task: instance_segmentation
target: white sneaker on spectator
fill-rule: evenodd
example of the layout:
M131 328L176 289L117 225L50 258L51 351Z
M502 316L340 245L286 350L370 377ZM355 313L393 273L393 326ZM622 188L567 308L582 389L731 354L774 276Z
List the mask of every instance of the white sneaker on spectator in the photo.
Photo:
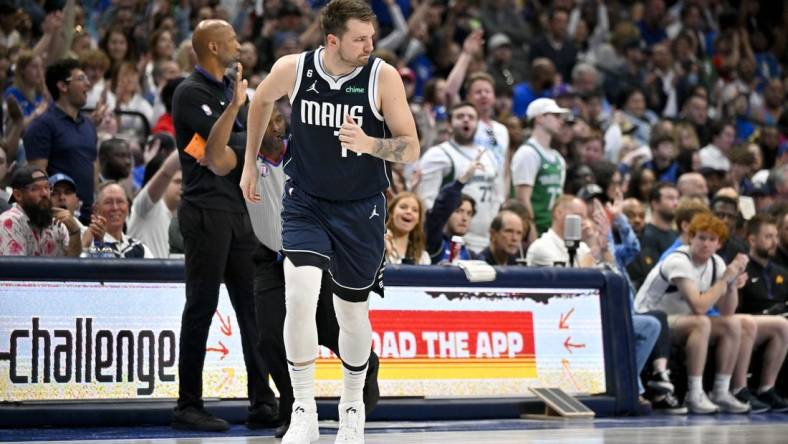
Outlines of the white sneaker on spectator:
M721 393L712 392L710 398L711 401L719 407L721 412L726 413L748 413L750 410L750 404L740 402L733 394L726 390Z
M282 439L282 444L309 444L319 439L318 417L317 412L308 410L301 404L297 402L293 404L290 426Z
M339 405L339 422L340 422L335 444L364 444L365 410L363 401L344 403Z
M691 414L710 414L715 413L719 410L718 406L710 401L705 392L702 391L697 394L687 393L685 400L685 404Z

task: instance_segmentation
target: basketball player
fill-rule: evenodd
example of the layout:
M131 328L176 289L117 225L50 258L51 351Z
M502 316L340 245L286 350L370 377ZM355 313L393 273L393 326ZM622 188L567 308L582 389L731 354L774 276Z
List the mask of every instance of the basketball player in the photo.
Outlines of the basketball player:
M383 261L384 245L385 199L382 192L389 186L385 161L414 162L419 156L418 138L401 78L393 67L372 56L375 17L367 2L360 0L332 0L323 10L321 24L325 37L325 46L302 54L285 56L277 61L268 77L259 85L250 104L249 128L241 186L244 197L253 202L261 198L256 189L258 172L254 162L276 99L287 95L292 103L291 139L285 161L285 171L290 178L285 186L282 215L286 310L284 339L295 400L289 429L282 442L286 444L314 442L319 438L314 391L314 375L318 341L315 319L322 269L331 271L334 290L334 306L340 328L339 346L343 367L343 389L339 406L340 425L336 443L363 443L365 418L362 392L371 346L371 328L368 316L368 296Z
M293 391L290 379L283 336L284 323L286 315L283 261L278 252L282 249L281 230L282 199L268 198L246 203L253 229L258 241L252 257L255 265L254 284L254 301L259 337L258 346L280 394L279 415L282 425L275 431L275 437L281 438L289 428L293 401ZM260 147L256 165L259 171L258 193L268 196L282 196L286 179L283 166L286 147L283 137L286 130L285 118L278 109L274 108ZM236 154L228 145L238 113L247 100L247 82L242 75L242 66L238 63L233 99L212 128L206 143L207 166L218 174L228 173L227 166L238 164ZM316 318L319 344L330 349L339 356L339 327L333 305L331 277L328 272L323 272ZM365 415L369 414L377 404L379 395L377 380L378 357L371 351L363 393Z

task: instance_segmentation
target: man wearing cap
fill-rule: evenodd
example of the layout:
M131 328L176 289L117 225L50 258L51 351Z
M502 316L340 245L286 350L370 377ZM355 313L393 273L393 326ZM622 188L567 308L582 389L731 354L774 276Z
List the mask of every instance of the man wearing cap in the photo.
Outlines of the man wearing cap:
M566 176L566 162L560 153L550 147L551 139L559 133L563 125L562 115L568 113L567 109L559 107L553 99L540 98L533 101L527 108L526 117L533 126L532 136L513 156L511 167L512 184L515 189L517 199L528 209L537 231L532 228L529 238L534 240L536 235L547 231L551 224L551 213L554 202L562 193Z
M496 89L496 95L511 95L512 89L515 85L521 82L525 78L524 73L528 67L523 65L523 59L513 57L512 40L505 34L500 32L492 35L487 43L488 53L488 71L495 81Z
M42 169L27 165L16 169L12 176L11 182L13 207L0 215L0 256L67 256L76 257L81 253L80 226L72 214L66 209L54 208L50 199L50 188L47 175Z
M73 179L68 175L61 173L57 173L49 178L50 192L52 203L55 207L66 209L74 216L78 218L79 210L82 203L76 193L76 185Z

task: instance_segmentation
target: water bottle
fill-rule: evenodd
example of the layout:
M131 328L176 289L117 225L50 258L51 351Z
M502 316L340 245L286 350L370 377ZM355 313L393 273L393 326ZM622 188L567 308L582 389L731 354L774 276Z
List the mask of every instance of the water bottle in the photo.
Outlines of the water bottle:
M105 258L114 258L116 257L112 248L110 244L105 242L102 242L100 253L100 257Z
M95 240L94 240L89 247L87 253L87 257L90 258L97 258L99 254L100 249L99 245L99 241Z
M94 239L92 244L88 251L88 257L93 258L114 258L115 256L110 246L106 243L102 241Z
M460 236L454 235L451 239L450 247L449 262L450 264L454 264L460 259L462 247L464 246L464 239Z

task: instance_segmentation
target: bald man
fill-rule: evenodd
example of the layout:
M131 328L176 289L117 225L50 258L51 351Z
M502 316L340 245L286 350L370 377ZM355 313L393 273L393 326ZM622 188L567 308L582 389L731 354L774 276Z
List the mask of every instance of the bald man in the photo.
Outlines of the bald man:
M248 379L249 415L246 424L251 428L276 426L276 398L267 383L267 370L256 346L258 335L254 317L253 286L254 267L252 253L257 243L239 186L246 141L246 101L233 100L235 76L227 76L225 72L239 61L240 47L233 29L228 23L220 20L203 20L197 26L191 39L198 61L195 71L178 86L173 97L172 113L182 172L182 203L177 213L185 247L186 300L181 323L179 361L179 392L178 403L173 415L172 426L179 429L207 431L225 431L230 427L225 420L214 416L203 408L202 392L203 382L202 377L208 335L218 302L220 283L224 282L236 314ZM214 149L204 148L205 153L190 148L204 146L215 126L220 125L224 109L232 106L240 108L236 118L230 120L232 133L227 144Z
M705 177L699 173L695 172L689 172L681 175L678 180L677 187L681 197L687 196L690 197L702 197L708 205L708 186Z
M587 219L587 205L583 200L571 195L563 195L556 202L552 210L552 218L551 227L532 243L527 252L526 261L528 266L544 266L551 267L558 266L562 267L583 266L594 261L589 247L584 241L578 244L576 255L571 265L569 254L564 238L564 228L566 217L571 215L580 217L582 221Z

